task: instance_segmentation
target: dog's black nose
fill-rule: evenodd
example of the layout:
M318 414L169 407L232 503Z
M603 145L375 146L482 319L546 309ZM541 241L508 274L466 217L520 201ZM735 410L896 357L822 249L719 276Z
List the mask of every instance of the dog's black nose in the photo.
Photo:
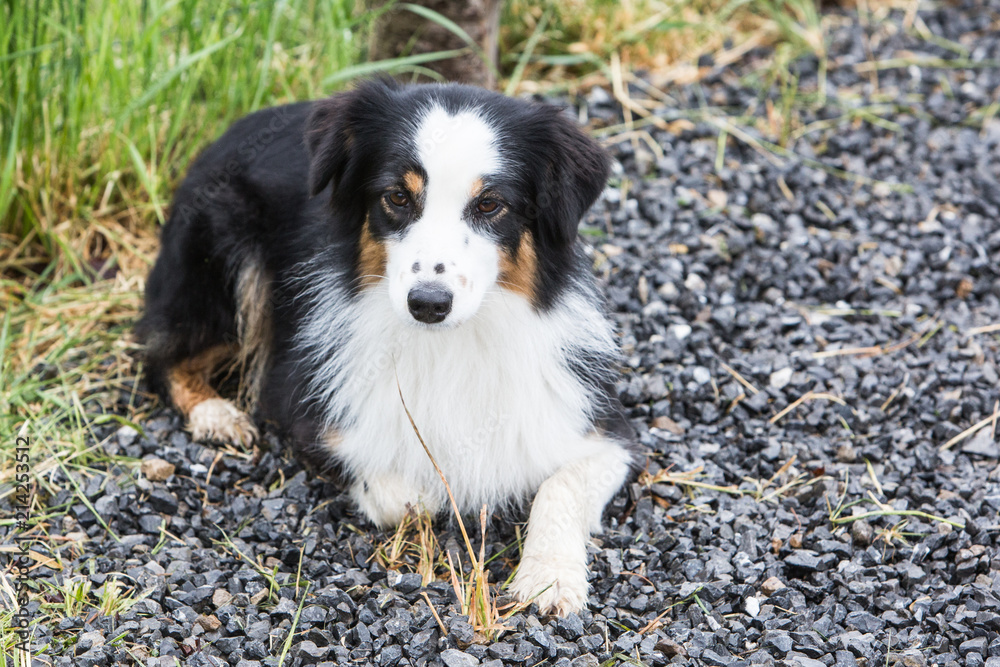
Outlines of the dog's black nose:
M413 317L420 322L431 324L438 323L444 320L450 311L452 306L453 294L447 289L438 285L428 284L420 284L410 290L407 299L408 308Z

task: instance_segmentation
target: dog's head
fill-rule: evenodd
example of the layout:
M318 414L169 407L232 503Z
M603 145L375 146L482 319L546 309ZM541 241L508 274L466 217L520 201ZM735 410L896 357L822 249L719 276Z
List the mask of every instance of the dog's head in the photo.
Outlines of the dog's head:
M316 196L328 188L338 223L349 225L358 241L358 277L360 285L386 284L393 309L404 319L425 326L456 326L474 316L489 291L505 290L528 299L535 307L544 307L551 299L552 286L563 280L574 251L579 221L603 189L609 169L605 152L558 109L459 85L402 86L379 79L319 103L310 119L306 138L310 154L310 190Z

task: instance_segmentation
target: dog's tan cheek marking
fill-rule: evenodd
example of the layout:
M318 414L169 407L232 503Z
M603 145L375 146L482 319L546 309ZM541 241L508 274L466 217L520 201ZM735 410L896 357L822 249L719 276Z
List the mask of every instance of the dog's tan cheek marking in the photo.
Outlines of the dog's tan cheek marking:
M184 360L170 369L167 377L170 396L174 405L186 418L200 402L215 398L219 398L219 394L210 386L209 381L213 371L234 354L234 349L228 345L217 345L194 357Z
M359 251L358 270L362 286L369 287L378 283L385 275L387 259L384 244L374 238L371 233L367 218L362 229L359 241Z
M409 171L404 174L402 179L404 184L413 196L415 198L419 198L423 191L424 187L424 178L415 172Z
M505 289L520 294L534 304L537 296L537 277L538 265L536 252L530 232L523 231L516 254L512 256L508 251L501 251L499 278L501 282L500 286Z

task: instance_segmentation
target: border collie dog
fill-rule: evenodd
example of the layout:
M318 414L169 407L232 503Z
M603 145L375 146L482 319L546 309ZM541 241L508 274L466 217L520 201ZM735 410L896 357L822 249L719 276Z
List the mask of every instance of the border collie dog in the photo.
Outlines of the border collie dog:
M148 279L145 314L137 326L156 386L182 412L195 439L248 443L258 435L250 416L273 423L306 457L343 473L359 510L378 526L392 526L419 504L433 513L448 509L448 494L415 432L414 425L447 479L461 512L515 508L533 497L522 559L510 588L515 596L561 616L581 609L587 602L587 541L600 528L603 509L637 462L633 435L614 390L620 355L577 235L578 222L605 186L609 160L599 147L558 109L460 85L401 85L378 79L325 100L262 110L239 121L196 160L175 196L158 259ZM225 368L240 372L240 391L233 401L223 399L209 383Z

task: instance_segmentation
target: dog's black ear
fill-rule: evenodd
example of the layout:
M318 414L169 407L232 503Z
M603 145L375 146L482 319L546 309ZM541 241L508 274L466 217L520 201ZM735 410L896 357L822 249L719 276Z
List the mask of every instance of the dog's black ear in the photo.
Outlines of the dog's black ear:
M580 220L604 189L609 173L609 157L600 145L588 136L566 115L553 108L549 108L545 111L550 114L545 131L546 137L542 144L546 146L545 164L536 193L536 204L538 211L538 231L543 240L557 246L570 244L575 241Z
M402 86L388 77L379 77L362 82L355 90L336 95L316 103L307 122L305 139L310 157L309 182L310 193L314 196L320 192L332 181L335 188L351 188L357 185L358 178L363 180L363 167L372 156L364 155L366 142L370 142L379 131L379 117L385 115L392 106L394 97Z
M312 197L323 190L331 180L337 183L341 180L350 160L352 146L355 140L352 128L350 108L357 95L356 90L334 96L316 103L307 122L305 138L310 157L309 180L309 190Z

